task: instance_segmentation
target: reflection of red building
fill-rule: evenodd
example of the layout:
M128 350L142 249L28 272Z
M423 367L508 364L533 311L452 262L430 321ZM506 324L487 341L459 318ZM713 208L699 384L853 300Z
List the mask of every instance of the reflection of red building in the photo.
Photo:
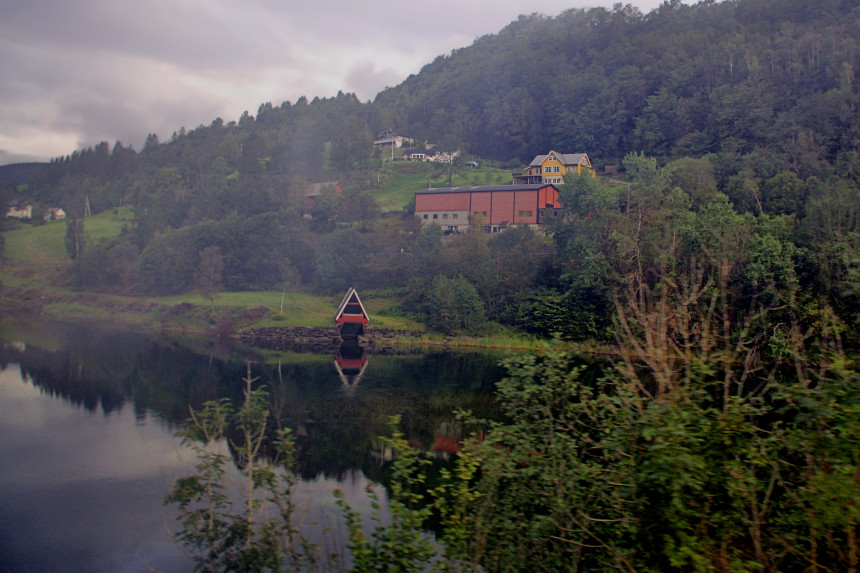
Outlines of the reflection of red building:
M521 184L486 186L427 189L415 193L415 214L423 225L439 224L446 231L458 232L466 230L470 224L479 224L488 232L497 232L510 225L525 224L533 226L540 225L557 216L561 207L558 197L558 189L552 184Z
M343 343L335 360L335 367L344 386L349 389L353 389L360 381L367 363L367 358L364 353L364 349L354 341Z
M357 374L365 367L368 358L362 354L359 358L351 357L345 357L340 354L336 357L336 361L341 371L345 374Z
M445 435L437 434L434 437L434 443L431 449L433 451L451 454L459 452L461 448L460 440Z
M447 460L451 455L459 452L462 448L462 429L461 424L442 421L434 432L434 442L430 449L436 456Z

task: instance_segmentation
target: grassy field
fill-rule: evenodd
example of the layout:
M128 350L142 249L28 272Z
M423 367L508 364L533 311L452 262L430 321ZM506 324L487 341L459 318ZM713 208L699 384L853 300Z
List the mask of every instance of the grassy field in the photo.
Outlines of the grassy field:
M416 191L427 189L429 185L436 188L449 186L448 166L427 162L388 162L380 174L380 187L370 193L384 211L402 209L411 202ZM512 175L510 171L487 168L460 167L456 167L451 179L451 186L469 186L507 184L511 183Z
M288 327L300 326L317 327L328 327L334 325L333 318L340 300L339 296L329 297L296 292L290 292L283 296L283 312L281 312L282 293L274 291L256 291L252 292L227 292L216 295L215 302L216 315L228 308L264 307L270 311L269 316L254 322L253 327L269 327L273 326ZM400 300L390 297L376 297L372 296L361 298L371 319L371 326L403 330L425 330L423 325L395 315L395 309ZM171 306L186 303L198 306L211 307L210 301L199 294L194 293L150 299L158 303Z
M0 281L4 286L28 290L47 300L42 312L49 315L87 320L115 321L132 324L154 325L175 319L178 326L194 329L204 328L211 317L211 301L196 293L157 298L96 295L87 296L75 301L61 300L74 295L62 288L50 286L69 262L65 249L66 224L62 221L36 226L26 225L19 229L4 232L5 244L4 255L11 266L0 270ZM340 296L329 297L297 292L287 293L283 298L280 291L259 292L223 292L215 296L215 317L247 307L265 307L269 312L267 317L245 326L261 327L270 326L300 326L325 327L333 325L333 315L340 301ZM364 302L372 320L372 326L406 330L424 330L422 325L397 316L397 298L371 296ZM106 212L86 219L85 230L88 241L97 241L118 236L124 226L131 223L133 214L129 207ZM189 303L200 310L187 316L172 317L165 310Z
M66 259L65 242L66 224L62 221L55 221L39 226L23 226L19 229L5 232L5 236L4 257L11 261L43 262Z
M39 226L23 225L20 229L4 232L5 242L4 255L9 261L26 262L42 262L68 259L65 247L66 224L63 220L50 222ZM124 225L130 225L133 217L130 207L123 207L116 212L110 211L87 218L84 224L84 232L88 241L97 241L118 236Z
M9 265L0 269L0 284L20 290L19 295L30 301L40 301L42 312L50 316L138 325L142 328L165 328L168 324L177 329L198 332L211 328L220 317L229 314L241 317L243 308L266 307L268 316L254 321L243 321L241 327L299 326L332 327L334 314L341 296L321 296L298 292L287 293L283 298L280 291L219 293L214 299L215 313L211 311L211 301L196 293L159 298L114 296L72 292L60 287L69 262L65 247L66 223L59 221L39 226L22 225L20 229L5 232L4 256ZM380 171L378 188L371 193L383 210L400 210L412 201L415 191L433 187L449 186L448 166L422 162L387 162ZM402 316L398 309L399 298L366 292L361 296L374 327L425 332L425 326ZM134 222L132 208L124 207L85 219L84 230L89 244L115 237ZM510 171L487 168L456 167L451 182L454 187L510 183ZM506 334L498 333L513 347L533 345L531 340L513 340ZM428 343L448 343L442 336L428 335Z
M84 231L87 240L96 241L115 237L119 235L124 225L131 226L133 219L133 212L131 208L126 206L120 208L115 211L110 211L96 215L85 220Z

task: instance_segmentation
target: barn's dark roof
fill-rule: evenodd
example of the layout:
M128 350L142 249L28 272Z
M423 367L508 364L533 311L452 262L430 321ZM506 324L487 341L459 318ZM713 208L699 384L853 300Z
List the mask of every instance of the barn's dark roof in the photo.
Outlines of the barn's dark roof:
M554 185L545 183L539 184L491 185L479 186L459 187L430 188L415 192L418 194L451 193L466 193L483 192L506 191L517 191L538 190L547 187L554 187Z

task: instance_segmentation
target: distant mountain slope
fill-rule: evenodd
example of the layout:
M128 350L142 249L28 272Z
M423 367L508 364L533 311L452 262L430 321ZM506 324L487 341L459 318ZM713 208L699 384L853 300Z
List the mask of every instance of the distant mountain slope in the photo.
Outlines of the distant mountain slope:
M9 185L10 183L14 183L18 185L24 185L29 184L34 175L41 171L48 163L32 162L28 163L23 163L9 164L0 166L0 187Z
M552 149L564 152L588 152L599 162L613 162L633 150L665 158L725 151L748 153L761 147L780 147L792 141L800 146L788 153L815 151L830 160L849 147L857 148L860 131L858 89L854 76L860 68L860 11L857 0L826 0L815 4L786 0L704 1L692 6L671 0L645 16L632 6L567 11L554 18L535 15L521 17L497 33L439 58L398 86L378 94L375 113L409 136L464 148L473 154L504 161L513 158L523 161Z
M129 204L147 205L136 222L141 247L160 231L232 216L248 217L279 211L300 212L306 183L337 180L348 195L382 186L379 167L384 159L373 145L374 136L388 129L470 156L492 159L517 170L536 155L554 150L566 153L586 152L597 169L618 164L630 152L642 152L664 164L677 158L711 156L719 186L745 169L762 182L785 170L805 180L812 176L824 179L837 165L853 171L860 149L860 89L854 70L860 70L860 0L823 0L813 5L792 0L703 1L691 6L672 0L646 15L631 6L569 10L556 17L523 16L500 31L433 61L400 85L381 92L373 103L363 103L352 94L337 93L337 97L260 105L255 116L246 112L237 122L216 120L188 131L181 129L163 143L152 133L141 151L106 143L53 160L31 185L34 200L73 208L86 202L94 213Z

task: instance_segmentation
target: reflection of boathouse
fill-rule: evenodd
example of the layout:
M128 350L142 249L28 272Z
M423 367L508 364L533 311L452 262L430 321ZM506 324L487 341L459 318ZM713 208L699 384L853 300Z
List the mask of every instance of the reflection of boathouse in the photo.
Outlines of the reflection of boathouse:
M355 338L360 335L364 334L365 328L369 322L368 316L355 289L350 287L339 306L334 318L337 326L343 339Z
M354 340L350 340L343 343L335 360L335 367L343 385L347 389L354 389L360 381L367 363L367 358L364 353L364 349Z
M335 361L335 366L345 388L352 391L361 379L367 360L363 349L358 343L358 337L364 334L365 328L369 322L368 316L355 289L350 287L340 304L334 318L343 342Z

